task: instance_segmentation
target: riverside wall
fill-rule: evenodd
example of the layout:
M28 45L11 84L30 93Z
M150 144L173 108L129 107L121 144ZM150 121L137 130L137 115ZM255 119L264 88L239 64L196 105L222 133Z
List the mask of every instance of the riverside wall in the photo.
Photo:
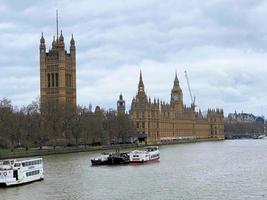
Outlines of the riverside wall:
M0 160L3 159L21 158L28 157L44 156L49 155L59 154L76 153L81 152L102 151L109 151L107 150L114 151L118 150L127 149L140 148L145 146L148 144L140 143L138 144L123 144L117 145L97 146L89 146L83 147L85 146L71 147L58 147L55 149L51 148L53 147L47 148L45 148L41 150L37 149L31 149L27 151L11 152L1 152L0 150ZM180 144L191 143L203 142L212 141L220 141L224 139L209 138L207 139L199 139L185 140L169 141L158 143L152 143L147 145L161 145L159 146L168 145Z

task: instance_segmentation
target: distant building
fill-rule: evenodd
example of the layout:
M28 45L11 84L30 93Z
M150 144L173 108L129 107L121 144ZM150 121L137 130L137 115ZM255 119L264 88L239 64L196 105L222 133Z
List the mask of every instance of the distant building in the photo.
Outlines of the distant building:
M257 123L264 124L264 123L265 120L263 116L256 116L250 113L237 113L235 110L235 113L230 113L229 112L227 121L230 123L238 123L236 122L243 123Z
M176 73L174 83L171 93L171 98L170 103L166 103L157 99L152 100L146 95L141 71L140 73L140 78L138 86L138 91L136 97L133 98L131 106L130 114L135 123L137 133L141 136L145 136L148 143L153 142L161 142L169 140L190 139L206 139L211 138L220 139L224 139L224 117L222 109L209 109L206 116L204 117L201 112L196 112L194 104L188 107L183 104L183 95L177 75Z
M122 94L120 94L119 99L117 102L117 110L119 114L125 114L125 100L123 100L123 98Z
M265 120L263 116L258 116L260 117L257 117L255 121L256 121L256 123L264 124Z
M64 38L61 30L60 36L56 38L54 37L52 44L52 48L46 51L46 46L44 37L43 32L40 41L40 86L41 108L45 108L45 104L58 104L63 106L67 106L76 109L76 53L75 42L73 36L70 41L70 51L68 54L65 48Z

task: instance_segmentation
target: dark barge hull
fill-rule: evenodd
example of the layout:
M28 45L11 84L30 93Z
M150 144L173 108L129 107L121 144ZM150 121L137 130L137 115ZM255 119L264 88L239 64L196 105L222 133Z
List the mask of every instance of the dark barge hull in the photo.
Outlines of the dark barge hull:
M93 166L100 165L114 165L129 164L129 156L125 153L121 153L119 154L112 154L107 158L108 159L104 161L100 160L97 160L91 159L91 162Z

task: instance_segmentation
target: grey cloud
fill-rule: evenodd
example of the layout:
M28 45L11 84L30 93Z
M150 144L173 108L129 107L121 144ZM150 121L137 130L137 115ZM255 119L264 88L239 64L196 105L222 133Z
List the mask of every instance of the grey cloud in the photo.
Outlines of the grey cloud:
M107 107L115 107L117 97L121 91L126 98L128 108L137 88L139 70L143 69L146 92L152 97L157 96L168 102L174 74L177 69L185 98L185 102L189 104L190 100L183 70L188 70L192 89L197 98L199 106L205 109L209 107L224 107L226 112L230 112L236 109L261 114L266 111L267 102L263 92L266 87L265 78L267 74L266 64L267 28L265 24L267 4L265 1L244 0L234 1L215 1L211 0L205 1L147 0L125 1L121 0L115 1L106 0L100 1L95 0L89 1L85 0L73 1L65 0L51 1L40 1L28 0L21 3L10 1L1 1L0 8L1 17L0 22L0 38L1 42L0 55L0 84L10 83L11 88L0 88L0 97L7 96L18 106L29 103L39 95L39 42L41 31L45 36L47 49L51 47L52 37L56 34L55 25L55 10L59 9L60 19L59 28L63 30L66 46L68 50L71 33L74 33L77 46L77 67L78 103L86 105L90 103Z

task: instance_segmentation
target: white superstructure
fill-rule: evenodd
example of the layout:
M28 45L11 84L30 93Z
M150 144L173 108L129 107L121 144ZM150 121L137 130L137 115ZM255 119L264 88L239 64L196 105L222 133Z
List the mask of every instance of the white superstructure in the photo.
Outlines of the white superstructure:
M160 156L160 152L157 146L151 146L149 147L145 147L144 150L136 150L132 151L129 153L129 157L130 163L141 163L155 161L159 160Z
M15 160L17 159L4 160L0 161L0 184L3 185L7 186L21 184L34 181L41 180L44 178L43 171L43 163L42 158L33 158L29 159L21 159Z

